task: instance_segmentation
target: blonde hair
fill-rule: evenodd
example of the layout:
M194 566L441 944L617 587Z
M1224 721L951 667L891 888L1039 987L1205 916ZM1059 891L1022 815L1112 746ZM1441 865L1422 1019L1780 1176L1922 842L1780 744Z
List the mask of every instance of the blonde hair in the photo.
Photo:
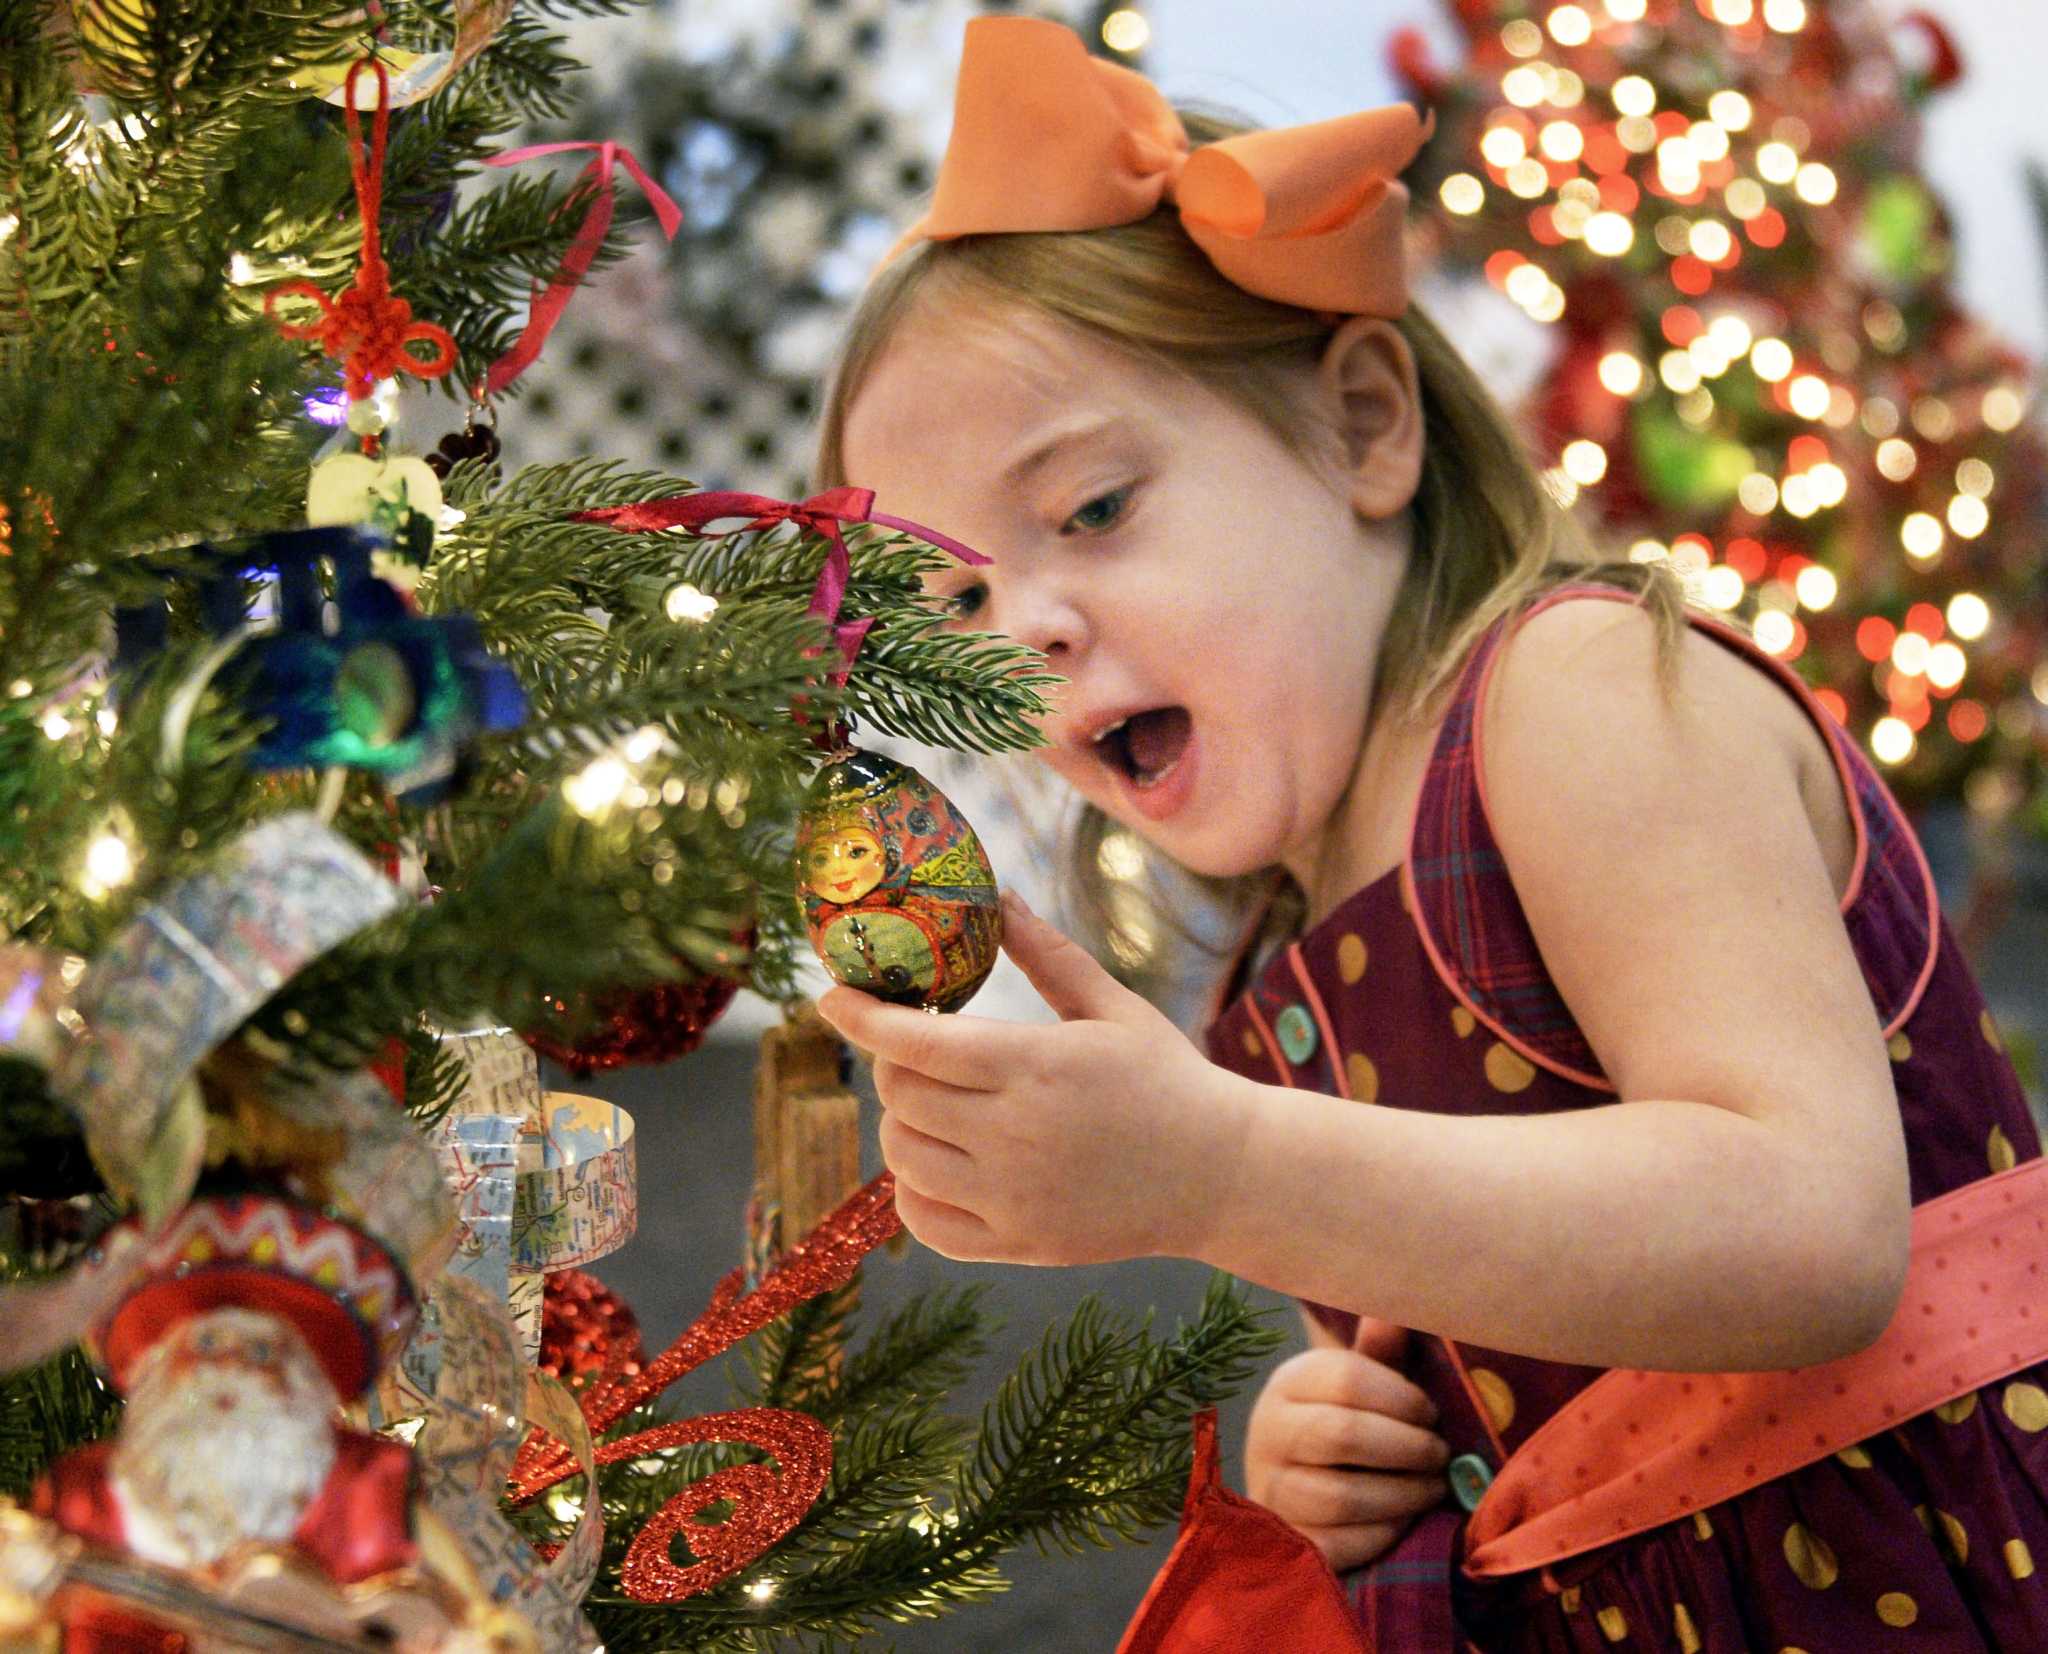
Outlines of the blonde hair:
M1185 376L1257 419L1290 449L1308 458L1327 433L1305 416L1299 386L1341 320L1259 297L1224 279L1182 230L1176 211L1167 207L1131 225L1079 233L1009 233L913 244L877 274L851 319L823 409L816 482L821 489L845 484L844 437L848 409L890 340L908 318L930 304L966 301L972 309L1027 311L1081 331L1138 360ZM1437 712L1474 645L1496 623L1519 614L1560 584L1603 583L1634 593L1655 622L1659 676L1668 688L1685 627L1683 589L1667 568L1598 553L1549 493L1510 421L1436 325L1412 303L1395 324L1415 356L1426 425L1421 479L1411 506L1412 554L1382 637L1370 713L1423 721ZM1110 821L1088 807L1075 836L1073 865L1085 912L1117 954L1116 919L1096 859ZM1199 112L1181 112L1192 142L1209 142L1243 127ZM1242 901L1267 878L1200 881L1219 894Z

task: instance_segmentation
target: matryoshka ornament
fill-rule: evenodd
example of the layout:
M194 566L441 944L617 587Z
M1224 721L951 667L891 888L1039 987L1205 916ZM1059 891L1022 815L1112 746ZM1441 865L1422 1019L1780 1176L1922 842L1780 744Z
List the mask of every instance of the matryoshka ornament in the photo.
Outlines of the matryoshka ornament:
M797 822L797 879L810 941L835 980L885 1000L943 1013L958 1010L977 991L997 961L1002 931L998 890L990 863L975 832L949 798L914 769L878 754L851 748L830 759L814 780Z

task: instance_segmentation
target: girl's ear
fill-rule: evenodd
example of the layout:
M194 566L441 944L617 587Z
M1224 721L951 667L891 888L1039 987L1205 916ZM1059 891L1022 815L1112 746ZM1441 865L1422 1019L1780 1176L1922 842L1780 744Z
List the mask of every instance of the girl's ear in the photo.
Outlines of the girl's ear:
M1376 520L1392 517L1407 509L1419 485L1423 455L1424 417L1417 365L1407 340L1391 322L1380 318L1352 317L1336 329L1317 367L1317 383L1325 406L1336 415L1343 442L1344 484L1351 504L1361 517Z

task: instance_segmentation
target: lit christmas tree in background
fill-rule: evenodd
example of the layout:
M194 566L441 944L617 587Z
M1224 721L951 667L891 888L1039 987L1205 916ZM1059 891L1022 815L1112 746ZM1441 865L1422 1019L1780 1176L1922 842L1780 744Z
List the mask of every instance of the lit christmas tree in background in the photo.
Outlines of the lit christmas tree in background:
M1919 107L1964 72L1938 22L1916 13L1893 29L1866 0L1599 0L1542 7L1516 0L1454 0L1470 56L1454 73L1438 72L1414 31L1396 38L1396 66L1437 113L1436 136L1417 164L1418 193L1443 209L1416 217L1424 257L1483 278L1555 334L1555 352L1522 410L1555 488L1638 558L1671 558L1704 602L1750 625L1759 644L1795 666L1913 803L1962 796L1982 818L2003 819L2029 799L2035 825L2048 829L2042 706L2048 699L2048 589L2042 578L2044 441L2029 417L2031 366L1958 304L1950 282L1953 252L1942 207L1918 171Z

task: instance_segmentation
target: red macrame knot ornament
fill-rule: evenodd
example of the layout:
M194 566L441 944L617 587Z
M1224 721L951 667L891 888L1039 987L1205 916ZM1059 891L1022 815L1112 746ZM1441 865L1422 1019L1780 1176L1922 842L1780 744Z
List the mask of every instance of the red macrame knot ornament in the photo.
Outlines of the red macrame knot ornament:
M409 302L392 294L381 250L381 190L389 112L389 79L382 63L372 56L350 66L345 92L352 174L363 228L361 264L351 286L332 297L309 281L288 282L273 289L265 297L265 314L272 314L277 300L290 294L312 299L323 311L320 322L278 325L285 338L318 340L324 353L343 362L345 391L351 402L369 397L378 381L405 371L423 379L443 376L454 364L458 348L451 334L435 324L414 320ZM378 89L369 153L364 156L355 79L366 67L375 72ZM423 358L407 348L417 341L434 346L432 357Z

